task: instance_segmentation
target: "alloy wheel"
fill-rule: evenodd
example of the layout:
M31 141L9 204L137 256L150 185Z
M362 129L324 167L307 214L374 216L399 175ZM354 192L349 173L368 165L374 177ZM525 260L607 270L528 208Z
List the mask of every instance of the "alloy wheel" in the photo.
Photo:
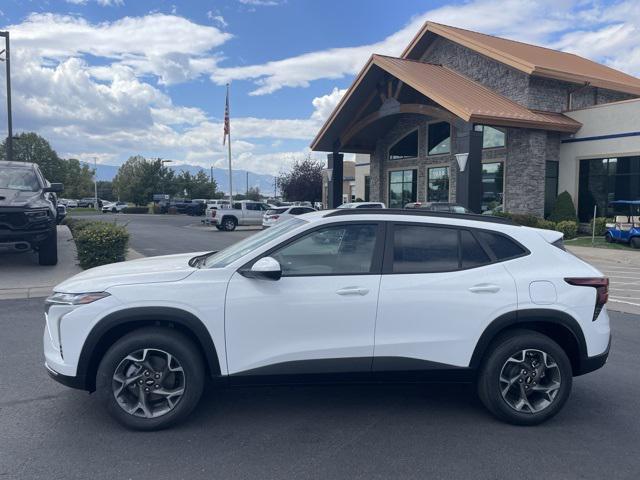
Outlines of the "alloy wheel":
M514 354L508 358L501 369L499 381L502 397L509 406L518 412L532 414L538 413L549 407L557 396L562 381L559 367L551 355L541 350L535 349L524 349Z
M149 348L138 350L126 356L116 368L112 378L112 390L118 404L124 411L131 415L144 418L156 418L166 414L175 408L180 401L185 391L186 380L184 370L177 358L162 350Z

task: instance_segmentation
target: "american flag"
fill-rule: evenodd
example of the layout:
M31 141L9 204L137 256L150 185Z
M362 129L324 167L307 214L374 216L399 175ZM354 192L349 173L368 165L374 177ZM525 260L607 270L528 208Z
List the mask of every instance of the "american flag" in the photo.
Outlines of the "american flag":
M224 127L223 146L226 142L227 136L230 136L230 129L229 106L229 84L227 84L227 90L225 107L224 122Z

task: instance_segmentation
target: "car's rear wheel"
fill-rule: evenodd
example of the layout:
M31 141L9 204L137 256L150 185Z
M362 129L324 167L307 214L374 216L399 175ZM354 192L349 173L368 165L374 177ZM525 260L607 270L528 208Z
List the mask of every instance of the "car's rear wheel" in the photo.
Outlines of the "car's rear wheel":
M636 249L640 249L640 237L632 237L630 241L631 246Z
M607 232L604 237L606 242L608 243L612 243L614 240L610 232Z
M178 332L160 328L144 328L133 332L120 339L107 351L99 365L96 381L96 392L99 399L114 418L128 428L140 430L156 430L168 427L183 419L195 408L202 394L204 383L204 366L197 348L188 338Z
M57 240L57 230L54 226L47 238L40 243L38 247L38 259L40 265L48 265L46 266L56 265L58 261Z
M222 221L222 229L225 231L232 231L236 229L237 223L236 219L232 217L224 217Z
M518 425L534 425L544 422L559 412L570 394L572 383L572 371L570 362L564 350L550 338L537 332L526 330L516 330L500 338L492 344L490 352L482 364L478 381L478 393L482 402L488 410L501 420Z

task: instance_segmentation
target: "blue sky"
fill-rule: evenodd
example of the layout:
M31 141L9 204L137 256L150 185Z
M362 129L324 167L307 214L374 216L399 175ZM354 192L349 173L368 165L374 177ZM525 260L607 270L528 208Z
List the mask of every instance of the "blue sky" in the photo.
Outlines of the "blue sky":
M190 1L142 0L1 0L0 5L0 27L12 32L15 131L33 130L48 138L61 155L117 165L136 153L193 164L224 166L226 153L221 143L225 82L230 81L234 164L238 167L272 175L308 154L308 144L371 53L398 55L426 19L573 52L639 76L640 72L640 8L637 1L541 0L400 1L378 0L194 0ZM5 128L2 97L0 131Z

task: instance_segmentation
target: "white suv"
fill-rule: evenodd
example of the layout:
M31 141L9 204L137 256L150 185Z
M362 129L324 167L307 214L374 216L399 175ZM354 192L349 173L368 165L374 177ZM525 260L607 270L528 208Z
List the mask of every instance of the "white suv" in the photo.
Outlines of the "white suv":
M569 396L573 377L603 367L609 353L610 331L607 310L608 280L596 269L563 250L561 233L513 225L506 220L486 216L417 211L344 209L311 213L283 222L218 252L148 258L90 269L60 284L46 301L45 358L49 375L66 385L96 392L106 409L124 425L139 429L163 428L183 418L197 405L207 377L235 385L271 381L325 381L330 379L412 381L448 377L458 381L477 381L480 399L493 414L511 423L530 425L542 422L558 412Z

